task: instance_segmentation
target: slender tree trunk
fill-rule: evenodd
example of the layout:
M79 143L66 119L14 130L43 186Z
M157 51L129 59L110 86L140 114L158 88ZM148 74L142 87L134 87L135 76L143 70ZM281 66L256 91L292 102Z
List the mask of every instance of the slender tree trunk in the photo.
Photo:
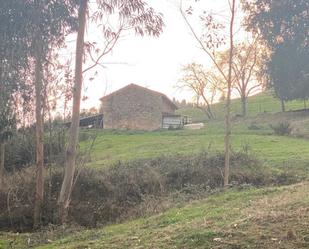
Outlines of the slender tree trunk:
M244 118L247 114L247 98L244 96L241 97L242 112L242 115Z
M4 188L5 174L4 159L5 161L5 144L4 142L0 142L0 190Z
M283 99L281 99L281 111L284 112L285 112L285 103Z
M38 42L38 46L36 47L35 62L35 94L36 104L35 108L36 118L36 190L34 208L34 228L38 228L41 224L41 219L42 209L44 194L44 165L43 142L43 135L44 137L43 123L42 92L43 78L42 71L43 73L42 62L42 51L40 42Z
M80 107L82 84L83 80L82 73L83 58L84 46L84 36L86 24L86 14L87 10L88 0L81 0L81 4L79 10L79 24L76 47L75 75L75 83L73 93L73 101L72 120L69 135L69 140L67 149L66 153L65 166L65 171L61 189L58 202L59 208L59 218L61 223L65 223L67 218L74 178L76 158L79 128L80 111Z
M209 104L207 104L207 110L210 116L210 119L214 119L214 115Z
M209 103L206 99L207 98L204 98L205 100L207 111L209 114L209 119L213 119L214 117L214 115L211 109L211 107Z
M235 8L235 1L237 0L232 0L231 9L230 33L230 44L229 63L228 82L226 108L226 114L225 123L226 127L225 138L225 156L224 177L224 186L227 187L229 183L230 161L230 147L231 125L231 119L230 115L231 109L230 105L231 103L231 96L232 74L233 52L234 47L233 34L234 30Z
M206 109L208 114L209 119L213 119L214 118L214 114L212 113L211 106L209 102L203 93L202 95L201 93L201 96L203 99L206 105Z

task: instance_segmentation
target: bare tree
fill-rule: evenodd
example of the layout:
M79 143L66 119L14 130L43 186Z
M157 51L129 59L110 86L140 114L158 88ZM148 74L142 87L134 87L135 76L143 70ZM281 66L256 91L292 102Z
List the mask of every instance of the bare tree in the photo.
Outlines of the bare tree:
M97 57L95 58L91 52L91 46L85 43L85 31L87 20L87 15L89 4L89 0L81 0L79 10L78 19L79 21L76 48L75 77L75 81L73 93L73 99L72 120L69 135L69 141L66 154L65 170L64 177L58 201L59 207L59 218L61 223L65 222L67 217L73 185L76 166L76 159L79 127L80 109L81 94L83 79L83 74L101 63L102 58L112 50L119 39L122 33L133 29L136 34L157 36L162 32L163 22L161 16L156 14L152 8L148 8L146 4L140 0L112 0L104 1L102 0L96 1L97 10L91 18L95 22L103 27L103 35L106 39L106 43L104 49L100 51L96 50ZM119 16L115 19L119 21L118 29L114 30L108 25L109 19L105 24L103 18L112 14ZM83 54L87 51L94 64L83 70Z
M184 76L182 78L178 83L178 87L187 89L194 93L197 107L203 111L206 114L207 118L212 119L216 117L212 110L211 106L216 96L224 91L224 85L219 77L215 74L213 69L206 71L201 64L192 63L183 67L182 71L184 72Z
M236 0L228 0L227 4L229 7L231 14L229 18L229 60L228 73L226 74L223 69L220 65L216 56L216 51L220 46L225 44L226 38L220 34L220 30L224 29L224 25L220 23L215 21L214 16L210 14L205 15L206 11L204 13L200 18L206 31L202 36L199 36L195 29L188 20L187 15L192 15L194 9L190 6L185 12L182 6L182 1L180 1L180 12L185 22L202 50L208 57L221 75L225 82L227 86L226 106L225 125L226 129L225 134L225 156L224 179L224 186L228 186L229 182L230 156L230 147L231 125L231 109L230 104L231 100L232 78L232 68L234 52L234 25L236 13Z
M263 61L266 55L265 53L265 49L259 46L257 38L253 42L241 43L235 46L234 53L234 58L232 66L232 71L233 79L232 88L236 89L241 99L241 103L242 115L245 116L247 115L247 100L249 95L256 91L264 88L265 82L264 78L265 70L261 69L263 65ZM227 50L218 56L220 61L219 63L222 67L228 69L229 63L229 50Z

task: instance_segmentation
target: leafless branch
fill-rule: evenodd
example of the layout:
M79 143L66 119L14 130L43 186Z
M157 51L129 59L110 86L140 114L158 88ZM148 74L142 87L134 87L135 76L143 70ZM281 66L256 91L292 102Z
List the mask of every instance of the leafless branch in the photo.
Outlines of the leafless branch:
M100 64L101 59L113 49L119 39L120 35L123 30L121 26L118 31L114 37L110 40L107 43L104 49L100 55L95 59L94 59L91 54L91 58L94 63L90 66L87 68L83 70L83 74L92 69L98 65L101 65L102 67L102 64Z
M228 79L227 77L217 62L214 55L212 54L204 44L201 39L200 39L192 26L186 16L184 12L183 13L182 4L182 0L181 0L179 9L182 16L185 22L189 28L194 37L201 47L202 50L207 54L218 70L222 76L225 80L226 81L228 81Z

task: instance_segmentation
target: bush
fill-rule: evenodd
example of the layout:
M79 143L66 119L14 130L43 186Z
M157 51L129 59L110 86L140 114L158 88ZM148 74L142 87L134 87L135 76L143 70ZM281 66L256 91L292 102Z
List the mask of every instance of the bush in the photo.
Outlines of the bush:
M5 159L6 170L9 171L19 170L20 169L28 166L35 163L35 158L35 131L33 127L25 130L20 131L15 134L10 141L6 144ZM47 132L45 135L44 144L44 162L47 163L59 164L63 164L64 160L64 155L66 140L66 135L64 130L60 128L56 129L56 128L51 131L51 133Z
M258 122L253 121L253 123L252 121L248 127L249 130L259 130L262 128L256 123Z
M100 171L86 168L82 171L73 189L69 217L71 222L82 226L93 227L116 222L126 219L155 213L182 201L186 201L205 197L223 185L224 154L220 153L213 155L202 153L197 155L162 157L151 159L138 160L126 163L121 162ZM9 177L6 190L0 190L0 207L2 211L0 215L1 229L12 229L23 231L32 228L32 216L35 180L33 176L35 168L28 168ZM236 185L251 185L260 186L270 184L276 181L268 170L257 160L249 154L239 153L234 153L231 158L231 171L230 180ZM54 223L57 213L57 200L62 180L62 172L55 170L48 173L45 182L45 196L43 220L44 224ZM283 183L285 178L291 183L292 178L281 176L278 182Z
M292 128L289 122L282 122L275 125L273 125L271 124L270 126L273 130L276 135L284 136L285 135L290 135L292 131Z

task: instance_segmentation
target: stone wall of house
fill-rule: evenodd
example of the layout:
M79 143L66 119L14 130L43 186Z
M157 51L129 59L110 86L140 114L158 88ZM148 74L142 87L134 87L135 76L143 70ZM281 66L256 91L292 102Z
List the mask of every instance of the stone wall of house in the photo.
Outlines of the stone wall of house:
M162 125L162 109L164 105L163 103L162 96L161 96L141 87L128 87L111 95L106 97L102 102L102 109L104 116L104 128L109 129L119 129L142 130L153 130L160 129Z
M170 102L168 102L166 98L162 97L162 113L170 114L174 114L175 112L175 107L172 106Z

